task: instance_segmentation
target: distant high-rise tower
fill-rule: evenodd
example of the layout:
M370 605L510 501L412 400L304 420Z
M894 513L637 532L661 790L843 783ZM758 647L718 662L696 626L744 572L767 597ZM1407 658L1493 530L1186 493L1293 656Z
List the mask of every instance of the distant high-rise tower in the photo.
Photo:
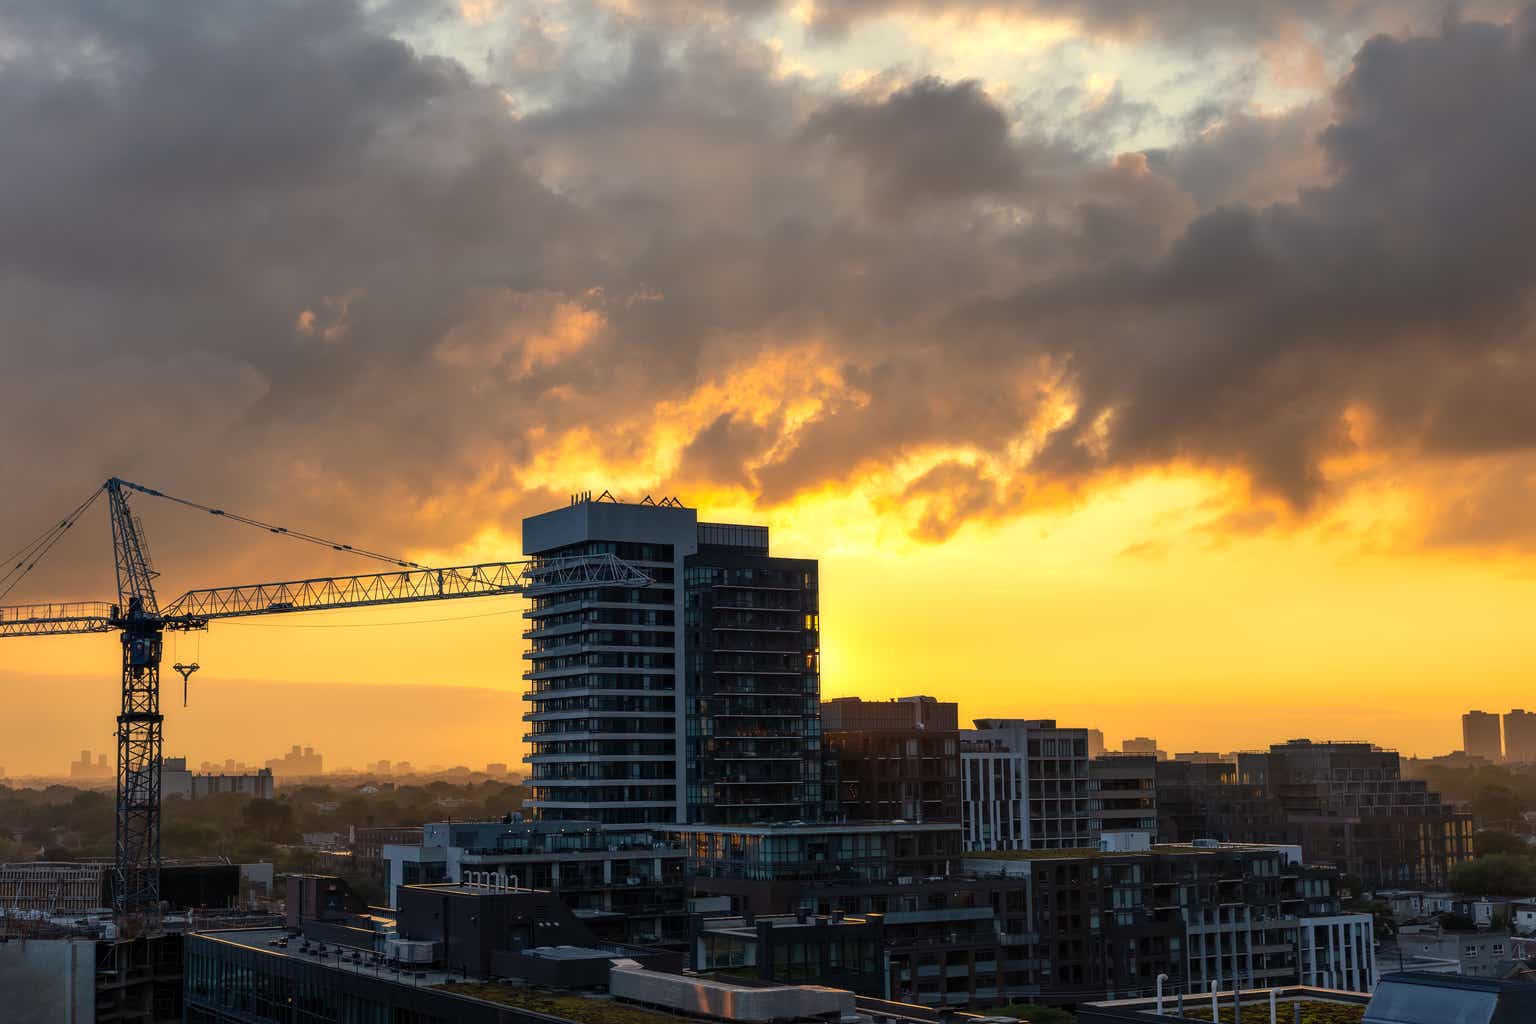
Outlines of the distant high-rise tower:
M1469 757L1478 757L1494 763L1501 761L1503 751L1502 747L1499 715L1475 710L1468 712L1462 716L1464 751ZM1525 712L1511 712L1521 714Z
M1503 716L1504 748L1505 760L1514 763L1525 763L1536 762L1536 714L1519 709L1514 709Z
M1087 730L1088 744L1088 755L1090 759L1097 758L1105 752L1104 736L1102 730L1091 728Z
M1158 748L1157 740L1147 737L1137 737L1122 740L1121 749L1123 753L1132 754L1152 755L1159 761L1166 760L1168 756L1166 752Z

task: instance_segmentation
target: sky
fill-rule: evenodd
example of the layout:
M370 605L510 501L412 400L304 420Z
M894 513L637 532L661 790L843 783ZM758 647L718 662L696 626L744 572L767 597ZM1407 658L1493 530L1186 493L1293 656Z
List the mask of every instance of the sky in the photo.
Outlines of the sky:
M1536 273L1536 10L1505 2L1125 0L312 0L11 1L0 16L0 554L21 546L110 476L436 565L519 556L519 520L582 491L678 497L709 519L769 524L777 553L822 559L823 694L954 698L966 717L1017 715L1158 738L1166 750L1251 748L1296 736L1362 738L1429 755L1458 747L1461 711L1529 705L1536 593L1536 411L1531 309ZM381 757L473 765L521 757L520 605L499 599L218 626L171 649L200 661L189 708L167 699L167 753L260 761L300 742L345 765ZM110 748L118 652L100 636L4 641L0 670L11 726L0 759L8 773L60 771L81 747ZM368 569L339 555L138 498L164 591ZM112 597L110 532L99 506L2 603Z

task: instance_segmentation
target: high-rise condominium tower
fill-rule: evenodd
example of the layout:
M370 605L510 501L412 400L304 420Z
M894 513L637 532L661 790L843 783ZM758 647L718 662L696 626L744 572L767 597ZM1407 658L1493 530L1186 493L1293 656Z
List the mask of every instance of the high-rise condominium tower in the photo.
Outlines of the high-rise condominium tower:
M1462 722L1465 752L1468 756L1482 758L1492 762L1498 762L1503 758L1499 715L1475 710L1462 715Z
M678 505L632 504L584 499L523 521L523 551L534 558L612 553L634 565L655 581L644 589L598 588L537 598L526 615L529 745L534 808L544 819L588 819L611 824L654 823L744 824L821 818L818 562L770 556L767 527L700 523L695 510Z

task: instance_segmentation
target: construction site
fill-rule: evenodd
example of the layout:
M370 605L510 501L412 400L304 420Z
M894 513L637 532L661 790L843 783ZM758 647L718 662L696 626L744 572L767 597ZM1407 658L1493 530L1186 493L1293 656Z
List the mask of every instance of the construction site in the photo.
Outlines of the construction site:
M252 869L270 879L270 867L173 862L162 865L162 885L170 898L154 933L125 933L111 908L113 865L109 863L62 863L41 861L0 865L0 991L7 993L4 1020L170 1022L182 1020L182 936L189 931L206 927L260 927L277 921L264 900L241 899Z
M108 503L117 591L114 601L48 603L0 607L0 638L117 632L121 640L121 688L116 730L115 799L115 856L109 861L81 863L29 862L0 865L0 992L8 993L7 1021L182 1021L182 936L193 930L277 925L266 900L250 900L252 874L271 880L271 865L165 862L161 846L162 797L166 794L160 683L165 632L200 631L219 619L384 606L468 598L550 594L589 586L642 587L649 578L611 555L433 568L365 548L276 525L114 478L92 491L75 509L7 558L0 580L0 600L11 593L104 495ZM129 504L131 494L153 497L219 519L390 567L390 571L354 576L328 576L188 591L162 607L155 590L157 576L142 521ZM199 664L177 662L173 667L185 689Z

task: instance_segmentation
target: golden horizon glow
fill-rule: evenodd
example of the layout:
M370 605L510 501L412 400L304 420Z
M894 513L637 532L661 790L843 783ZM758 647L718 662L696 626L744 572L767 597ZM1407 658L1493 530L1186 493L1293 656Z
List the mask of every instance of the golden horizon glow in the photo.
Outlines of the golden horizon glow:
M1443 753L1458 746L1460 712L1518 705L1536 642L1516 621L1536 590L1529 561L1490 558L1487 552L1404 550L1413 510L1367 491L1319 519L1240 534L1223 525L1242 484L1228 476L1150 472L1035 515L967 524L942 544L914 540L898 508L876 515L873 496L891 484L874 475L845 489L824 488L764 515L742 494L699 504L702 519L770 523L774 552L822 559L823 697L854 695L875 699L922 693L960 702L963 716L1041 717L1104 730L1108 740L1152 734L1169 750L1243 750L1297 736L1361 738L1421 754ZM310 615L288 621L215 622L209 634L168 637L166 661L195 656L205 668L193 677L191 709L176 706L174 676L165 688L167 751L200 759L263 759L296 742L315 745L337 766L384 758L450 763L519 762L522 753L520 601L492 600ZM110 637L65 637L10 642L5 675L31 701L69 699L108 736L114 710L116 642ZM433 688L498 695L499 719L456 723L453 735L413 734L412 706L434 720ZM219 698L220 686L250 693L264 683L292 710L287 733L248 734L241 711ZM86 740L59 736L17 740L8 754L8 773L59 772ZM494 524L465 546L409 551L408 557L441 562L516 555L516 524ZM333 703L358 685L399 699L393 706L357 702L342 721L306 718L307 691Z

